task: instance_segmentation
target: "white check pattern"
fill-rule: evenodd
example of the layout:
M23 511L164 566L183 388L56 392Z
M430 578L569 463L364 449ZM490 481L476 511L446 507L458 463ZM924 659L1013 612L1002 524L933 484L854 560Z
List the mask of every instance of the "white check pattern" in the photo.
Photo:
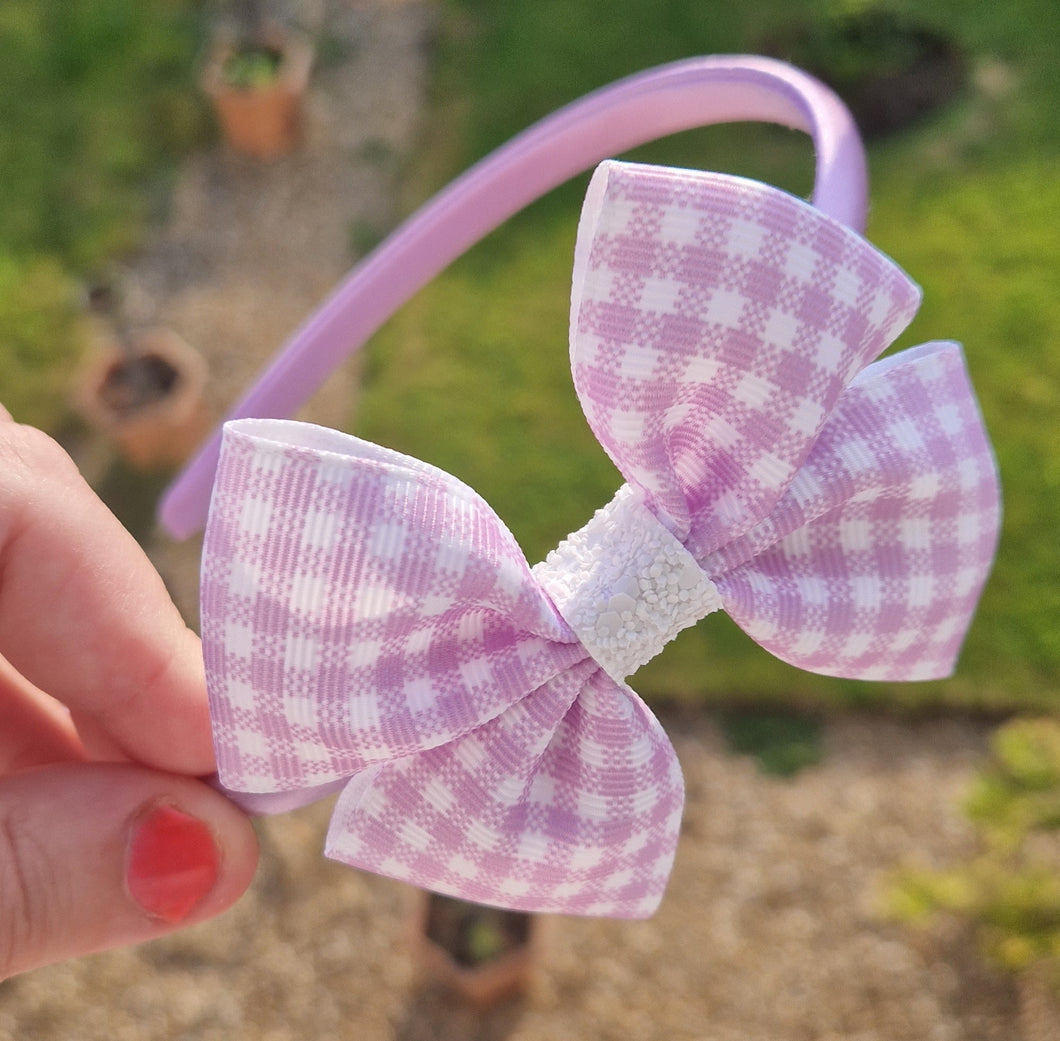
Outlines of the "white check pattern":
M627 628L642 655L635 620L692 587L700 613L720 606L769 651L808 670L862 678L926 679L950 672L993 557L1000 513L995 465L957 345L931 344L873 362L916 311L918 291L897 267L860 238L797 199L763 185L718 175L606 162L592 179L575 254L571 355L576 386L593 430L628 482L597 527L635 503L655 520L592 535L609 566L594 567L578 537L554 559L552 575L531 569L503 523L474 491L436 468L341 433L284 421L246 420L227 425L202 561L203 639L221 781L251 806L342 786L328 838L329 856L467 899L537 911L636 917L650 914L663 895L678 840L684 788L673 749L655 718L620 677L627 659L597 639ZM651 551L630 553L631 576L616 566L624 539L644 536ZM577 626L569 625L550 592L576 605Z

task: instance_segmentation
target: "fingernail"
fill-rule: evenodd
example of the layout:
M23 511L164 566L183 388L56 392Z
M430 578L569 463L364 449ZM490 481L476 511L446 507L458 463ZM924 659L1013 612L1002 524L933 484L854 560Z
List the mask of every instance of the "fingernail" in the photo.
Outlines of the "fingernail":
M219 854L211 832L204 823L171 807L161 805L135 824L130 839L126 871L126 884L131 897L148 914L172 925L184 920L214 886L219 872Z

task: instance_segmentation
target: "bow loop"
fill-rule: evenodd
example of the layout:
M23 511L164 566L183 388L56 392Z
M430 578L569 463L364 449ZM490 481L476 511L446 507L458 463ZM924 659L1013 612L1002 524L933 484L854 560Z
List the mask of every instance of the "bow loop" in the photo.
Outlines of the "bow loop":
M697 558L707 556L763 519L789 484L849 381L905 328L919 305L919 290L897 266L858 235L801 200L763 184L720 174L605 162L591 181L576 243L571 314L571 355L575 384L590 426L627 481L645 491L649 505Z
M656 909L669 877L679 832L684 790L678 761L661 726L644 704L588 660L575 666L482 727L446 745L369 770L353 780L340 796L328 835L327 855L362 868L402 878L424 887L478 901L534 911L644 918Z
M476 492L441 470L336 431L281 420L244 420L227 424L203 555L202 592L204 657L213 699L212 707L222 781L237 791L278 791L328 783L365 767L448 741L495 716L524 693L585 656L534 582L512 535Z
M754 640L788 663L817 673L873 680L928 680L950 675L995 554L1001 510L994 460L958 344L936 342L902 352L871 366L856 378L820 434L807 461L767 520L703 563L720 589L727 612Z

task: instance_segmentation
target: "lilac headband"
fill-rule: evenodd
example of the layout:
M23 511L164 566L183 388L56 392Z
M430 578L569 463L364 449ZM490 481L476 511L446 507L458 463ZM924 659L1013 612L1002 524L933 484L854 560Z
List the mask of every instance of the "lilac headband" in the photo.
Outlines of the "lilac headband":
M726 122L753 121L774 122L810 133L818 160L813 200L817 209L862 232L867 206L865 161L857 129L842 102L823 84L790 65L757 56L696 58L649 70L602 89L545 118L478 163L415 213L363 262L297 332L250 391L236 404L228 418L293 415L346 356L354 352L415 292L490 231L544 193L600 161L651 140L691 128ZM204 526L220 446L220 433L213 436L164 496L160 510L161 523L173 534L183 538Z
M211 446L173 487L162 514L171 530L195 527L205 484L214 481L202 563L202 635L221 783L242 806L277 813L338 789L326 853L347 863L467 899L535 911L641 917L655 910L669 877L683 808L683 783L673 748L653 715L624 681L683 628L723 609L760 644L785 661L818 673L873 679L930 679L951 671L994 555L1000 506L994 461L958 345L935 342L876 360L914 316L920 292L901 270L856 233L864 214L864 165L854 126L834 95L802 73L760 58L683 62L625 81L559 112L475 167L400 229L297 335L236 413L289 413L350 344L364 339L412 292L499 220L601 155L680 128L721 119L769 118L811 130L820 156L813 206L759 182L716 174L604 161L590 182L575 247L570 350L575 387L592 430L626 481L613 500L539 564L531 568L503 523L473 490L437 468L336 431L278 419L242 419L226 424L215 473Z

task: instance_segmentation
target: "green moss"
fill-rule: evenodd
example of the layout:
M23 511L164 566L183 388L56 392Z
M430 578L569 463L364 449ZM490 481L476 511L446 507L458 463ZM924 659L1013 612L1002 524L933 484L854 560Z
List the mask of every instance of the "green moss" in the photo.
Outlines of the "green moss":
M804 714L778 711L749 710L730 710L722 713L721 724L728 748L734 753L753 756L765 774L789 778L801 770L819 763L823 754L821 725L817 720Z
M259 90L275 82L279 74L282 58L281 52L272 48L262 46L235 51L224 63L222 74L226 82L235 89L250 91Z

